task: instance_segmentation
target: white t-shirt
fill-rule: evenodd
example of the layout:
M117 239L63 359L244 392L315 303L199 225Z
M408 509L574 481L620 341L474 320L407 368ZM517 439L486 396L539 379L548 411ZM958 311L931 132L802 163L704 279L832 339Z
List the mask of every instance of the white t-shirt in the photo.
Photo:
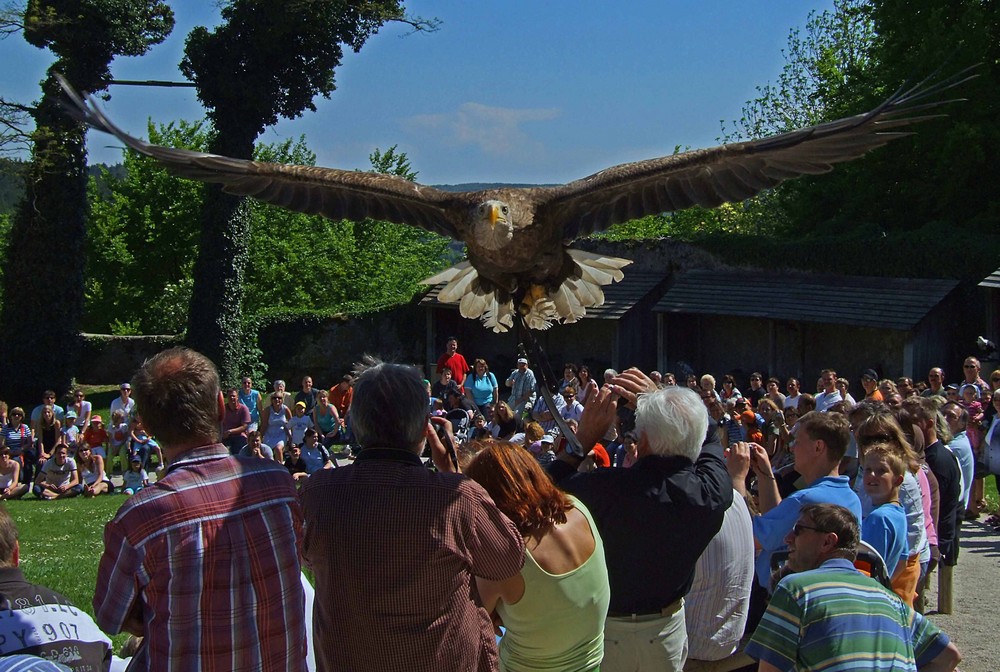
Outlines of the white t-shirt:
M54 487L62 486L66 484L71 480L72 474L76 472L77 466L73 458L67 458L66 462L62 465L58 465L56 459L53 458L46 461L41 470L45 477L45 483Z

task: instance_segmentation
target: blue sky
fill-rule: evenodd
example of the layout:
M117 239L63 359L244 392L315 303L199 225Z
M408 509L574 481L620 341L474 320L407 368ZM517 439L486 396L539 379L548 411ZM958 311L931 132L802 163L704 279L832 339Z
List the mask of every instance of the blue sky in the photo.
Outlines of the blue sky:
M780 71L790 28L804 27L809 11L831 9L833 0L636 0L620 3L587 1L416 0L406 3L409 13L443 21L437 33L404 35L404 26L387 26L357 54L350 53L336 73L337 89L329 100L317 99L317 111L269 129L260 139L273 141L304 134L320 165L366 170L371 150L396 145L408 155L421 183L437 184L472 182L559 183L574 180L615 164L669 154L676 145L694 148L713 146L721 134L720 120L738 120L742 104L755 95L755 87L773 80ZM192 89L143 89L115 86L105 108L116 123L129 132L145 137L147 118L159 123L205 116ZM194 27L218 22L216 3L205 0L173 0L177 24L171 37L144 57L117 59L111 68L115 78L179 80L184 37ZM0 96L24 102L34 99L51 56L14 36L0 42ZM119 162L121 154L112 137L94 132L87 135L91 162Z

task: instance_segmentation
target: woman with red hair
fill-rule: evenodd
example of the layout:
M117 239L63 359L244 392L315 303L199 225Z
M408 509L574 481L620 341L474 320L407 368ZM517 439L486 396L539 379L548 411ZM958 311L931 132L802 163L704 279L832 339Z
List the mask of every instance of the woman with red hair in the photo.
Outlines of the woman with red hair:
M515 524L525 540L525 563L520 573L501 583L477 579L480 595L488 611L495 611L507 630L499 646L500 670L532 669L589 671L598 669L603 657L603 632L610 599L610 590L602 541L589 512L579 501L556 488L531 454L522 447L506 442L487 442L465 470L466 475L481 484L502 512Z

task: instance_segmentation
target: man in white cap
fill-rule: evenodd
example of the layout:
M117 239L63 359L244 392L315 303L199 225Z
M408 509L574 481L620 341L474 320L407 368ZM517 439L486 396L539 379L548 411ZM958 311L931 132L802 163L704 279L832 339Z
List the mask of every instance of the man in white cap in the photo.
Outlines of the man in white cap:
M512 389L508 402L516 417L522 415L526 406L530 402L536 383L534 372L528 366L528 360L524 357L518 357L517 362L517 368L511 373L506 382L506 386Z

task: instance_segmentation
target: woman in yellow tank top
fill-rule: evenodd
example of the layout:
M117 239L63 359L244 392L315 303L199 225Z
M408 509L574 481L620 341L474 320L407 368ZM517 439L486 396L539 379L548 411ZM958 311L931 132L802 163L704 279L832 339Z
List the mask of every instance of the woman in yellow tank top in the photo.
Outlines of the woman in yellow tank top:
M489 442L472 460L464 473L483 486L499 508L516 526L525 539L526 557L521 573L501 583L477 579L480 595L487 610L496 612L506 629L499 648L501 670L512 672L573 671L577 672L597 670L603 657L603 631L610 598L610 591L602 541L589 512L582 503L557 489L531 454L520 446L505 442Z

